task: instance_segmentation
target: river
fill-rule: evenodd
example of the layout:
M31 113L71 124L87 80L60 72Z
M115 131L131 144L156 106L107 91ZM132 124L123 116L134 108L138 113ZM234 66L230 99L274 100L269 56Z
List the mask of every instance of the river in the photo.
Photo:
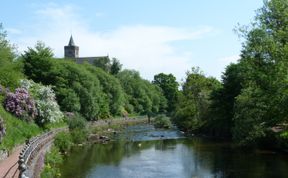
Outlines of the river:
M229 177L250 178L255 177L288 178L288 155L266 151L260 151L242 150L234 147L231 143L212 139L193 137L195 138L186 138L180 132L175 129L166 130L156 129L150 125L137 125L130 126L121 133L115 137L115 141L107 144L96 144L73 148L71 154L65 159L64 163L61 167L61 177L66 178L211 178L224 178Z

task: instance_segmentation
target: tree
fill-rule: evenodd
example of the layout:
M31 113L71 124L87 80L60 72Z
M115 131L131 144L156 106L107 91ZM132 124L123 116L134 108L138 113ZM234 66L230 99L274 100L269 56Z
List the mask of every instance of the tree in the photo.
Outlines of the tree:
M102 69L107 72L110 72L111 66L110 60L109 57L99 57L101 58L96 58L98 59L94 60L93 65Z
M203 128L203 127L207 122L209 116L208 111L210 103L210 93L220 87L220 82L214 78L206 77L203 73L199 68L192 68L192 70L187 72L186 76L186 80L182 87L182 90L177 108L174 116L174 120L177 125L183 129L191 131L198 131Z
M134 112L140 114L146 114L157 113L165 110L167 106L167 102L159 87L154 85L148 81L141 78L139 72L138 72L134 70L122 70L117 76L117 77L120 81L121 85L123 88L128 102L126 102L125 107L126 111Z
M114 58L112 58L112 62L110 72L112 75L117 75L121 70L122 69L122 65L118 59Z
M52 69L53 63L52 58L54 54L53 53L51 49L52 48L47 47L43 42L38 41L34 48L28 48L28 50L24 52L22 56L24 64L24 74L34 81L37 82L42 82L43 84L48 85L51 81L51 73L49 73Z
M209 122L207 125L206 132L214 136L218 136L231 138L232 136L233 119L235 111L234 106L236 101L236 97L240 94L244 80L245 68L241 62L236 64L231 64L226 67L225 71L222 76L222 86L211 92L211 104L209 107Z
M272 0L264 2L264 6L258 11L254 22L249 30L243 31L243 35L246 40L243 46L240 63L245 67L245 76L240 94L237 96L235 106L235 113L233 119L234 123L233 136L237 142L244 144L254 143L265 138L269 132L271 127L273 127L279 124L287 123L288 105L288 93L287 89L288 65L288 38L288 2L285 0Z
M174 111L177 102L178 88L179 84L177 83L176 78L171 74L167 74L161 73L154 76L154 79L152 83L160 87L161 88L166 99L167 99L168 105L167 111L170 112Z
M13 89L17 88L19 80L24 77L22 73L22 68L21 63L17 60L16 59L17 56L15 51L15 47L12 45L10 43L7 39L7 34L3 27L1 23L0 24L0 85Z

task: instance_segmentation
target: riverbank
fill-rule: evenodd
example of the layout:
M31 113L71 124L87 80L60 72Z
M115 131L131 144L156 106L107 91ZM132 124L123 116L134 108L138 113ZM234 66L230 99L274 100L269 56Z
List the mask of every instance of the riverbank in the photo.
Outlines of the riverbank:
M63 162L64 158L70 156L70 150L72 147L81 147L89 144L102 143L106 143L111 140L111 136L119 132L123 129L128 126L143 123L147 123L149 118L143 117L134 117L132 118L121 118L105 120L101 120L90 122L84 124L82 119L71 120L72 122L68 122L69 128L69 132L65 133L61 133L56 136L53 145L47 154L46 154L42 164L45 162L44 168L40 176L44 178L56 177L60 177L61 175L59 171L59 165Z
M179 178L198 177L275 177L284 178L288 176L287 171L288 168L287 155L279 153L262 152L246 151L233 146L230 142L198 137L185 137L180 131L175 128L167 129L159 129L150 124L138 124L129 126L121 132L116 135L115 141L104 144L91 144L75 147L71 150L70 155L64 159L60 167L61 178L83 178L87 177L100 178L108 178L115 177L120 178L135 177L148 178L155 177L160 178L175 177Z

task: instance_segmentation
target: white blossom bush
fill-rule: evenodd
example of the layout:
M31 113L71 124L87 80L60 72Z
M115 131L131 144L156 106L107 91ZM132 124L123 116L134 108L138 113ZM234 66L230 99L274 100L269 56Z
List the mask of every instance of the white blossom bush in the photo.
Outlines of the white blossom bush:
M34 81L25 79L20 81L20 83L21 87L27 89L35 99L36 106L38 113L36 120L37 123L42 125L48 123L61 121L64 116L64 115L60 110L60 108L56 100L55 94L51 86L45 86L41 84L35 83Z

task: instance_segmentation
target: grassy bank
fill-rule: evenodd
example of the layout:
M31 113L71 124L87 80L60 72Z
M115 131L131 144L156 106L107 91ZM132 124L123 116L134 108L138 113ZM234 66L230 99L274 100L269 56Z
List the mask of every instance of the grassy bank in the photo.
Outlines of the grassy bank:
M43 132L43 130L34 123L29 123L25 121L23 121L19 119L7 112L5 110L1 104L0 106L0 115L1 117L4 121L6 129L6 134L3 139L1 144L0 145L0 149L2 150L6 150L10 151L16 146L24 143L26 139L28 139L39 134Z
M67 125L64 121L56 123L50 123L44 126L45 127L40 127L34 122L28 122L20 119L16 117L10 113L5 110L1 104L0 107L0 117L3 119L6 131L6 135L4 136L2 141L0 145L0 150L5 150L9 152L10 152L14 149L13 148L26 142L24 141L34 136L38 135L46 131L51 129L56 128L67 126ZM4 103L3 102L3 98L4 97L0 96L0 103Z

